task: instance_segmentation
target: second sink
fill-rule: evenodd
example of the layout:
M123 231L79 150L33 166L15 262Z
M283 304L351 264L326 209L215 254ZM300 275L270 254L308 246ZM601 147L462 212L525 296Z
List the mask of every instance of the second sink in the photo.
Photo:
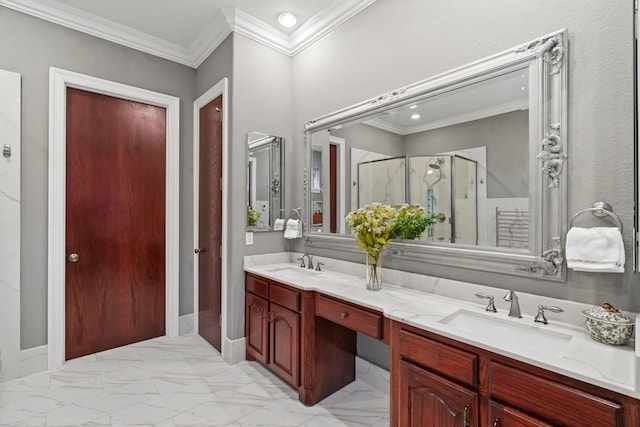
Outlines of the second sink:
M539 327L516 323L517 322L493 317L464 310L460 310L439 321L439 322L482 338L489 344L497 344L504 349L516 351L525 355L529 353L543 354L555 357L562 357L572 339L572 335L559 333L554 331L542 330Z

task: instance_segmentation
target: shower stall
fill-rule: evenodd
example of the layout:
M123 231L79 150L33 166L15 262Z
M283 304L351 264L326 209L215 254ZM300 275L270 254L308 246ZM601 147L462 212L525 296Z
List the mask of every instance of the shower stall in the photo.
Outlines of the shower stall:
M457 155L436 154L398 157L366 162L358 164L358 207L374 202L392 205L405 203L422 205L426 209L427 215L436 214L440 217L438 222L429 228L421 240L431 242L456 243L476 245L478 241L477 175L477 163L473 160Z

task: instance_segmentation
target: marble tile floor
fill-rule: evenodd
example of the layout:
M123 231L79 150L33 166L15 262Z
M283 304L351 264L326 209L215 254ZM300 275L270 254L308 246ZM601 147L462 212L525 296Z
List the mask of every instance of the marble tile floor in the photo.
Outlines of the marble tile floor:
M36 374L0 384L0 426L156 426L160 427L205 426L247 427L251 426L354 427L368 426L375 427L389 426L389 392L384 379L371 381L371 375L361 375L370 381L366 383L358 373L356 381L340 390L313 407L306 407L298 402L295 391L263 367L255 362L245 362L229 366L214 349L199 336L191 335L171 339L163 337L88 356L70 361L58 370Z

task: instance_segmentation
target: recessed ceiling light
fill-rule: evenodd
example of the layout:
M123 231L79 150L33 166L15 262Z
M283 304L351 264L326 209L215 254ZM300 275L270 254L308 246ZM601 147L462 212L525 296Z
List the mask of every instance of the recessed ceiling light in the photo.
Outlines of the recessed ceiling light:
M297 20L296 16L293 14L289 12L283 12L278 15L278 21L282 26L287 27L292 27L296 24Z
M418 113L411 115L411 119L416 120L420 118L421 117L420 114L416 114Z

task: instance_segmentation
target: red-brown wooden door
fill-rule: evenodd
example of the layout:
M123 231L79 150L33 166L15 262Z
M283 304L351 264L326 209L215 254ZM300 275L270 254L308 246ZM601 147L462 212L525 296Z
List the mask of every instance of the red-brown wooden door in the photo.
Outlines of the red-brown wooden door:
M198 297L198 324L199 334L220 352L221 348L221 256L222 234L222 94L199 110L199 202L198 283L199 292Z
M147 339L165 334L165 220L166 109L85 91L69 88L67 92L66 131L66 235L65 330L65 360Z

